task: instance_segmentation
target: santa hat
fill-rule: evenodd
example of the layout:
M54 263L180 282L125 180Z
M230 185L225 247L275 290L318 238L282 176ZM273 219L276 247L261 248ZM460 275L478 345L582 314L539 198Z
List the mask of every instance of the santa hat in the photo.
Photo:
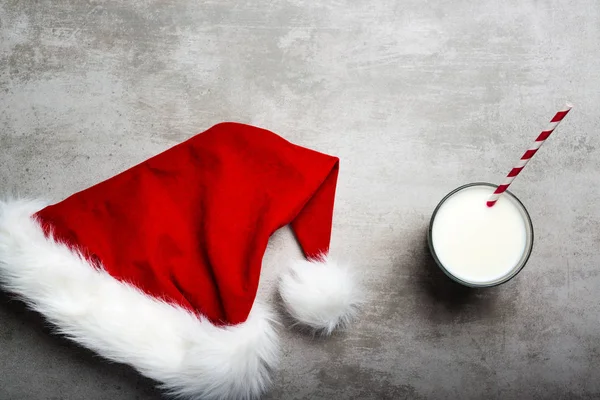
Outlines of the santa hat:
M280 295L290 315L303 325L327 334L348 322L355 313L359 299L350 272L328 258L339 159L295 145L269 131L232 122L217 125L105 181L48 206L36 201L18 200L0 203L0 278L2 286L20 297L54 324L60 333L110 360L131 365L142 374L157 381L167 392L186 398L232 399L257 397L267 388L279 355L274 319L268 305L255 302L262 260L270 235L289 223L306 257L293 263L280 280Z

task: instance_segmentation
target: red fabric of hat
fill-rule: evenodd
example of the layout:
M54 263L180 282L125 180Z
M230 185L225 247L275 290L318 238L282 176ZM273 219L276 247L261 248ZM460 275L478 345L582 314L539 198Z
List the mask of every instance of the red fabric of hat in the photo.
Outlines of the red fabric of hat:
M175 303L206 316L214 323L236 324L245 321L251 309L257 290L262 258L269 238L275 230L290 223L306 255L313 257L328 251L338 170L338 158L294 145L274 134L255 127L231 123L218 125L120 174L44 209L36 214L47 231L51 230L57 239L82 250L92 260L100 262L113 277L134 284L146 293Z

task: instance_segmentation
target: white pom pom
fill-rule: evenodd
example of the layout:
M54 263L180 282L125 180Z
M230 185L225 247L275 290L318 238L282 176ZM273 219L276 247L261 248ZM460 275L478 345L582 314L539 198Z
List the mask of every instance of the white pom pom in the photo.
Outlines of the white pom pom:
M356 316L359 306L362 302L362 295L350 270L338 264L325 255L317 259L295 261L281 279L279 288L281 297L288 313L300 324L320 333L329 335L337 328L344 328Z

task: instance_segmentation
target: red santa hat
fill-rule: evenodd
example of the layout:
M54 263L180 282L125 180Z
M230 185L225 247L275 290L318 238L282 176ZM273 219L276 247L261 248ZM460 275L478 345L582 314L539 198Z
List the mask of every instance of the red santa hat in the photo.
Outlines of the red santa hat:
M271 234L289 223L306 257L291 264L280 279L280 296L288 312L297 322L327 335L353 318L360 298L350 272L328 257L339 159L295 145L269 131L232 122L218 125L109 179L49 206L36 201L22 200L0 202L0 280L3 287L19 296L56 326L60 333L110 360L131 365L142 374L157 381L167 392L186 398L232 399L257 397L267 388L278 357L277 335L269 306L255 301L263 255Z

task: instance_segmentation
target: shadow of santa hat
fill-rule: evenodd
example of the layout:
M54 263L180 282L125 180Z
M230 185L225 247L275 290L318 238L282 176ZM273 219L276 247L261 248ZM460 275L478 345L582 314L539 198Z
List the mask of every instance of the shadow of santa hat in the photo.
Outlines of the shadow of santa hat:
M267 305L255 301L262 260L270 236L279 228L290 225L306 257L293 263L279 281L279 293L285 308L298 323L325 334L347 324L355 314L359 299L351 274L328 256L339 159L294 144L267 130L236 123L222 123L111 178L49 206L36 201L22 200L0 202L0 278L3 288L14 293L54 324L60 333L108 359L133 366L140 373L159 382L167 392L185 398L232 399L257 397L268 388L271 371L278 362L278 347L274 316Z

